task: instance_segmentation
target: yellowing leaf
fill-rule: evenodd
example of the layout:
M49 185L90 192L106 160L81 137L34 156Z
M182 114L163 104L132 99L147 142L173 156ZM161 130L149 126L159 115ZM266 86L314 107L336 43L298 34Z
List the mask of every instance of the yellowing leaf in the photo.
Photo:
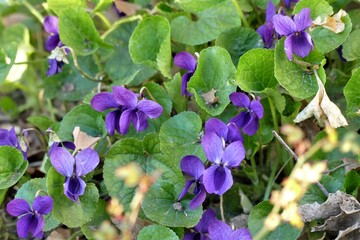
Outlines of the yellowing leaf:
M319 76L316 70L314 70L318 85L319 88L317 93L313 100L298 114L294 120L295 124L301 122L313 116L317 119L319 126L329 125L334 128L337 128L343 126L347 126L348 124L345 118L342 114L340 110L329 98L326 93L325 88L319 77Z
M87 133L80 131L80 127L78 126L76 127L75 127L73 131L74 143L76 147L76 151L79 150L87 148L91 148L93 149L96 143L100 138L101 137L93 137L88 135Z
M320 17L320 16L313 21L313 27L320 26L321 26L330 30L336 33L337 34L343 32L345 28L345 23L340 19L348 14L347 13L347 12L341 9L340 9L338 13L337 13L332 16L328 16L322 21Z

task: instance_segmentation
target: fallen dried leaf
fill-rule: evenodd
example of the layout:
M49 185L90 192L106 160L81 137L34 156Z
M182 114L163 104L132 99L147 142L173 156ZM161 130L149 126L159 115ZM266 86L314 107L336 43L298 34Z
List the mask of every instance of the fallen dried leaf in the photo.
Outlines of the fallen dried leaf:
M345 24L342 22L341 18L347 15L347 12L341 9L340 9L338 13L337 13L332 16L328 16L322 21L320 17L316 18L314 22L313 20L313 28L317 26L321 26L330 30L336 33L337 34L343 32L345 28Z
M217 91L213 87L210 91L201 95L203 98L206 104L209 105L213 104L218 102L218 97L215 96L215 95Z
M320 79L316 70L314 70L317 81L319 88L317 93L313 100L298 114L294 120L295 124L301 122L313 116L317 119L319 126L329 125L334 128L337 128L343 126L347 126L348 124L345 118L342 114L340 110L329 98L326 93L325 88L323 84Z
M87 133L80 131L80 127L76 126L73 131L74 143L76 147L76 149L75 151L81 150L87 148L91 148L93 149L96 143L100 138L101 137L93 137L88 135Z

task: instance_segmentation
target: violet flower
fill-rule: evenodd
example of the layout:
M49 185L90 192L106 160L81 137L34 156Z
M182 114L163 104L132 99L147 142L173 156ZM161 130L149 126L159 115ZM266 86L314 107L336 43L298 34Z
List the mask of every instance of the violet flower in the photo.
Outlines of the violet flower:
M206 195L206 191L203 182L202 177L203 179L203 173L205 169L203 164L201 160L197 157L193 155L189 155L184 157L181 161L180 166L182 171L187 175L192 177L192 179L187 181L183 190L178 198L179 202L185 195L188 191L192 184L196 184L193 192L196 196L191 200L189 207L192 210L200 206L205 201Z
M100 161L97 152L89 148L85 149L81 151L73 157L70 152L63 148L59 147L53 149L50 156L50 160L53 166L57 172L66 177L64 184L64 194L71 200L78 203L79 196L83 195L85 190L86 184L84 180L81 177L94 170Z
M14 147L22 152L25 161L27 158L27 148L24 150L22 149L17 137L14 127L13 126L10 130L2 129L0 129L0 146L9 146Z
M174 63L175 65L188 71L188 72L183 75L182 80L182 84L181 89L182 95L191 96L191 95L187 90L187 85L190 79L193 75L195 71L197 66L197 62L195 58L190 53L186 52L179 52L174 58Z
M162 114L163 110L162 106L155 102L147 99L138 100L138 95L127 89L123 87L117 86L113 86L113 93L99 93L94 96L91 101L91 105L95 110L99 111L103 111L109 109L115 109L107 114L105 121L107 130L110 135L113 135L115 130L123 135L127 133L131 122L135 128L137 132L145 130L148 126L147 118L157 118Z
M275 6L271 0L270 0L267 5L266 12L266 20L265 24L261 25L257 30L257 31L261 36L263 40L266 49L267 48L271 48L273 45L273 38L275 31L274 24L273 26L272 19L275 14L275 10L276 12Z
M7 204L6 211L11 215L15 217L20 217L17 223L17 233L20 238L27 238L29 233L31 233L32 237L42 239L43 237L43 230L45 222L43 215L49 214L51 212L53 205L53 199L49 196L37 196L34 200L32 209L29 204L26 200L18 198L11 201Z
M229 144L236 141L240 141L243 142L243 138L239 129L233 122L231 122L227 125L220 120L215 118L210 118L205 124L205 135L211 132L213 132L217 134L220 138L223 138L226 144Z
M233 184L233 180L232 175L230 169L239 166L241 162L245 157L245 150L243 145L241 141L236 141L226 146L224 139L220 137L214 132L211 132L203 136L202 145L207 158L213 165L206 169L203 174L203 181L205 188L208 193L214 193L220 195L224 194Z
M244 133L250 136L254 135L257 131L259 127L259 121L263 116L264 110L262 105L259 99L254 100L250 102L249 97L245 93L235 92L230 94L230 99L233 104L238 107L244 108L246 110L239 113L239 115L231 119L230 122L234 122Z
M211 222L208 227L209 234L208 235L211 240L251 240L252 238L250 233L248 229L246 228L241 228L234 231L230 228L230 226L223 222L218 220Z
M298 0L285 0L283 1L286 8L290 9L292 6L293 5L294 5L298 2L300 1Z
M54 75L61 72L62 70L62 68L65 63L61 61L57 61L56 59L48 59L49 64L46 74L47 77Z
M210 208L205 211L204 212L200 220L196 226L194 228L195 232L188 233L184 236L183 240L209 240L211 239L207 236L208 230L209 225L213 222L216 221L216 214L214 210Z
M312 41L311 37L305 30L312 25L312 21L310 17L310 8L303 8L298 14L294 16L294 21L290 17L277 14L273 17L273 22L275 30L278 34L282 36L286 36L284 45L285 51L287 56L290 61L293 59L293 53L303 58L307 56L314 47Z

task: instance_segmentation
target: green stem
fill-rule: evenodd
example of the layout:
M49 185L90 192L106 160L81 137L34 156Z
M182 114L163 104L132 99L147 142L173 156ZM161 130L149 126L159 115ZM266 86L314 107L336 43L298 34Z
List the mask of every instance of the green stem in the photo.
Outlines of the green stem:
M29 3L25 0L23 0L23 3L26 8L41 22L42 25L44 21L44 20L43 16L39 13L37 9L36 9Z
M134 16L125 17L119 20L112 25L111 28L110 28L102 35L102 39L106 38L106 36L114 30L120 25L124 23L133 21L138 20L142 20L142 16L140 15L132 15Z
M225 219L223 205L223 195L220 195L220 210L222 221L225 222Z
M103 14L99 12L95 12L94 14L101 19L101 20L105 26L107 30L111 28L111 26L112 26L110 22Z
M77 239L77 237L79 237L83 235L82 231L80 230L79 230L75 232L67 239L70 240Z
M280 162L281 156L281 149L280 144L277 140L275 143L276 147L277 157L275 158L275 162L272 168L268 183L264 196L264 200L268 200L269 199L276 173L278 166ZM279 127L277 119L275 107L272 100L269 97L268 99L269 103L273 121L275 131L278 132L279 132Z
M238 2L236 1L238 0L232 0L233 3L241 19L241 20L245 27L249 28L250 26L240 6Z

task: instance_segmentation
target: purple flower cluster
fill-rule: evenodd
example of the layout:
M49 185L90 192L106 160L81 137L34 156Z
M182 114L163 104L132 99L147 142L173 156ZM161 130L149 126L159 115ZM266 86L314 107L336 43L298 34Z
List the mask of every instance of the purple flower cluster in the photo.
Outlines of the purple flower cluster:
M27 149L24 150L22 149L17 137L14 127L13 126L10 130L2 129L0 129L0 146L9 146L14 147L22 152L25 161L27 158Z
M49 66L47 71L46 76L50 76L58 73L62 71L62 67L66 63L66 59L64 63L64 56L66 55L66 51L62 49L59 48L63 46L63 45L60 39L58 24L58 18L55 16L46 16L43 25L46 32L50 34L50 35L47 39L45 46L46 50L52 52L51 56L49 58Z
M148 126L147 118L158 118L162 114L163 110L162 106L155 102L147 99L138 100L138 95L123 87L117 86L113 86L113 93L102 92L95 95L91 101L91 106L98 111L104 111L109 109L113 110L107 113L105 121L107 130L110 135L114 134L115 130L119 133L123 135L127 133L130 125L132 123L137 132L145 130Z
M188 71L188 72L183 75L182 80L181 91L183 96L191 96L191 95L187 90L187 85L190 79L193 75L195 71L197 66L197 62L196 60L190 53L186 52L179 52L174 58L174 63L175 65Z
M15 217L20 217L17 223L17 233L20 238L27 238L30 232L32 237L42 239L43 237L43 230L45 222L43 215L47 215L51 212L53 205L53 199L48 196L39 196L35 198L32 209L29 204L26 200L18 198L11 201L7 204L6 211L11 215Z
M195 231L190 233L185 234L183 240L241 240L251 240L251 234L247 228L241 228L234 231L225 223L216 219L216 215L213 209L207 209L203 214L199 222L194 228Z
M257 31L261 36L263 40L264 44L266 48L270 48L273 47L274 38L275 30L272 20L272 19L275 14L275 10L276 12L275 6L271 0L270 0L267 5L266 12L266 20L265 24L261 25L257 30Z
M206 169L205 168L201 160L197 157L192 155L186 156L182 159L180 165L183 172L193 178L187 181L183 190L178 199L181 200L185 195L192 184L196 184L193 193L196 195L190 203L190 209L195 209L203 203L206 197L206 192L221 195L225 193L233 184L231 169L240 165L241 161L245 158L245 150L242 142L243 139L239 130L233 123L227 125L218 119L212 118L207 121L205 127L205 133L201 143L207 157L207 158L213 165Z
M83 195L85 191L86 183L81 177L94 170L100 161L97 152L89 148L83 150L76 154L75 157L67 150L61 147L56 147L52 149L50 156L50 160L52 164L56 171L65 177L64 188L64 194L71 200L78 203L79 196Z

